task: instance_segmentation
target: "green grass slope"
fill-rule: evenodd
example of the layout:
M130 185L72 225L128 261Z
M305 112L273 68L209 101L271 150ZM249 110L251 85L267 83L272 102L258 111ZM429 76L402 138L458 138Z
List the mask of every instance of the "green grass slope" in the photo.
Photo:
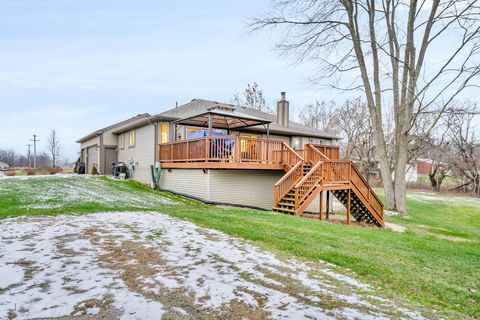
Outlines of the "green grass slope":
M409 217L389 217L386 221L406 226L407 232L401 233L373 228L363 228L341 225L255 210L221 208L207 205L167 193L155 191L147 187L131 181L121 182L105 178L51 178L0 180L0 218L24 215L79 213L106 211L145 210L156 211L191 221L199 225L219 230L231 235L251 241L264 248L288 257L293 257L314 263L321 260L335 264L345 272L354 272L358 279L382 289L387 294L393 293L400 299L426 308L440 310L434 317L461 318L480 318L480 200L470 198L414 193L409 194L407 202Z

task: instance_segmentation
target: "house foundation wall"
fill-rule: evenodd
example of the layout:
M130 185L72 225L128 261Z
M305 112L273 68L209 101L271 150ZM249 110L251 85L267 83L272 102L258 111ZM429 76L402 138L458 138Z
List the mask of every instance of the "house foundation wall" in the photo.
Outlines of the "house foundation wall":
M273 206L273 189L274 185L285 173L284 171L268 170L220 170L212 169L208 170L196 169L177 169L167 170L163 169L161 173L160 186L162 189L194 197L207 202L222 203L243 206L255 207L267 210L271 210ZM316 197L306 211L315 212L319 212L319 197Z

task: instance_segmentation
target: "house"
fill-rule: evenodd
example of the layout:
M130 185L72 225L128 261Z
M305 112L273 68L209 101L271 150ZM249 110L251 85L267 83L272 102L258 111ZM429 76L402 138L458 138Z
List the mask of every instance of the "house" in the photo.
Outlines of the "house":
M425 158L418 158L407 165L406 178L406 182L417 182L419 177L431 174L436 167L439 173L441 170L445 170L448 168L448 164L431 159Z
M9 164L8 164L4 162L0 161L0 170L7 170L9 168Z
M111 162L128 162L133 168L133 179L146 183L151 183L151 165L159 162L162 168L159 185L162 189L194 197L207 202L230 204L277 210L281 212L300 214L306 211L322 212L331 202L332 194L349 208L356 219L383 225L383 206L350 161L339 161L339 147L335 145L338 137L328 133L310 128L290 120L289 103L282 92L275 115L248 108L196 98L185 104L155 115L143 114L96 131L78 140L81 145L81 161L85 162L89 173L95 165L100 174L110 174Z

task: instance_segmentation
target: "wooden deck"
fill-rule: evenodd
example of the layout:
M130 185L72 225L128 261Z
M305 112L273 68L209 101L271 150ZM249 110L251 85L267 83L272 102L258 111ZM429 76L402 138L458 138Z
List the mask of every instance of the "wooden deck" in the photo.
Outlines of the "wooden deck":
M323 216L322 207L324 191L333 194L347 209L347 223L350 223L350 214L358 221L374 224L380 227L384 226L383 215L383 205L361 174L351 161L339 160L339 147L335 146L306 144L303 150L294 150L282 141L234 136L211 136L206 137L159 145L159 158L162 168L169 169L244 169L267 170L285 170L285 175L274 185L274 210L280 212L301 215L315 198L320 195L320 220Z
M159 145L159 160L163 168L169 169L178 168L231 169L249 169L272 170L289 170L292 165L300 160L300 157L287 145L281 141L243 137L239 136L210 136Z

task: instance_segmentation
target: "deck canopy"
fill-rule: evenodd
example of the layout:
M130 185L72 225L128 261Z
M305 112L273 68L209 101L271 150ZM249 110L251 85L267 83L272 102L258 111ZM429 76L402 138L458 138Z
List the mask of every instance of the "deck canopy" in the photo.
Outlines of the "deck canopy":
M188 125L200 127L204 127L209 129L209 135L212 135L212 129L224 129L228 131L233 130L237 130L243 128L262 125L267 129L267 136L269 133L269 125L272 121L244 114L232 107L216 106L208 109L204 112L174 121L175 124L184 125Z

